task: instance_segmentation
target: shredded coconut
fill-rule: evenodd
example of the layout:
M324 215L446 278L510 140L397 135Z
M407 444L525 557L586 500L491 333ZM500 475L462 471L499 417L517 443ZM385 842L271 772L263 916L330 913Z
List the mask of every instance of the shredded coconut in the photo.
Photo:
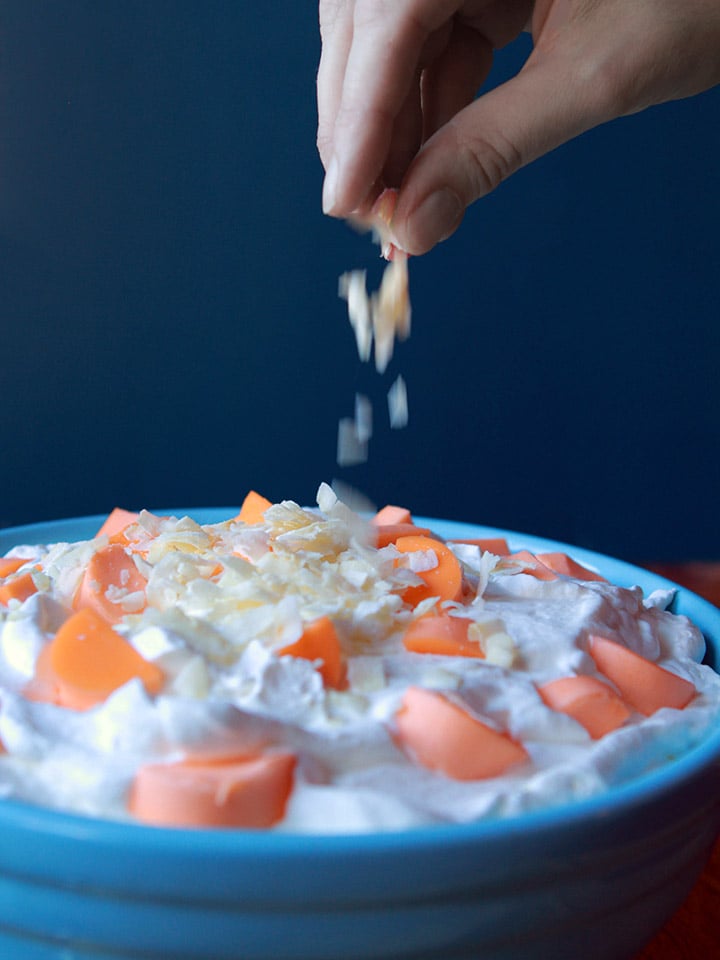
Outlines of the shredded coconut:
M408 256L393 245L390 236L389 225L397 198L397 191L386 190L377 201L372 227L383 256L389 261L385 267L378 290L371 295L367 291L367 274L365 270L348 271L339 278L338 295L347 302L349 321L354 332L359 357L362 362L368 362L374 349L375 370L381 375L385 372L393 356L396 341L409 338L411 327L411 308L409 295ZM337 461L340 466L350 466L365 462L368 457L367 444L372 430L366 428L365 410L359 410L356 397L355 420L341 418L338 429ZM403 378L399 375L388 392L390 427L397 430L407 425L408 419L407 391Z
M689 621L662 608L672 594L643 596L641 590L562 576L546 581L532 577L530 562L509 564L473 543L443 541L462 567L463 586L455 600L427 597L413 607L406 593L437 567L439 553L432 549L402 552L392 543L378 548L377 525L352 511L328 484L319 486L316 510L288 500L270 505L260 523L246 524L237 517L205 526L186 518L142 516L123 531L128 551L147 580L144 606L141 592L117 594L120 618L114 629L163 673L163 688L151 695L136 676L91 709L81 711L24 696L39 657L74 609L67 585L79 583L96 552L107 547L107 538L38 548L32 559L43 570L42 592L0 610L0 793L77 812L127 819L127 794L137 770L146 763L170 762L189 754L271 748L290 751L299 759L287 813L276 829L309 832L377 830L516 814L595 794L685 752L717 726L720 709L720 677L700 662L704 638ZM698 695L682 710L663 708L648 718L634 713L623 726L594 741L579 722L545 705L537 687L555 678L598 674L587 645L589 632L603 635L694 683ZM495 777L464 782L423 766L396 741L398 717L408 689L419 686L441 694L489 726L524 744L528 764ZM439 613L467 621L467 640L480 655L411 652L404 644L414 624ZM325 685L320 657L292 655L285 649L301 640L308 624L325 616L331 621L347 671L347 687Z
M406 385L402 376L398 375L387 394L390 425L392 429L399 429L403 428L407 425L409 417Z
M366 462L368 458L368 441L360 436L357 429L357 424L354 418L342 418L338 424L337 452L336 459L339 466L351 466Z
M372 327L371 306L366 287L366 270L355 270L344 274L339 278L338 295L347 301L348 307L348 316L355 334L358 353L361 361L365 362L370 359L372 347Z
M364 395L356 393L355 398L355 431L359 440L366 443L371 439L373 424L372 405L369 399Z

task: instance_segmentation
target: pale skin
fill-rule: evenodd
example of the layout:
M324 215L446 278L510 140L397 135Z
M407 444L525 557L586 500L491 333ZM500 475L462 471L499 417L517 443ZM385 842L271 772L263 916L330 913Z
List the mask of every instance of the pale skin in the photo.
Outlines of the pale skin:
M654 105L695 95L720 83L720 0L520 0L319 0L322 53L318 76L318 148L326 173L322 200L325 212L336 217L371 217L372 205L385 187L401 188L391 225L394 244L412 254L423 254L456 231L468 205L487 194L518 169L583 132L608 121ZM533 51L518 75L490 92L475 98L492 65L493 51L515 39L526 28L532 33Z

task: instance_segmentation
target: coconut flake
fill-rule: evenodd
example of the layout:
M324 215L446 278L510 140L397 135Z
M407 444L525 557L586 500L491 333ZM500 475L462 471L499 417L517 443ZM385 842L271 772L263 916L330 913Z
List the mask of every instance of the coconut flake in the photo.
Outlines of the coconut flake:
M341 418L338 424L337 453L336 458L339 466L347 466L356 465L366 462L368 458L368 443L358 435L356 422L354 418Z
M389 390L387 395L390 424L392 429L400 429L407 426L409 416L406 385L402 376L398 375Z
M332 490L336 495L349 509L358 514L364 514L369 515L374 514L377 510L377 505L374 501L361 491L339 479L334 478L331 484Z
M359 358L364 362L370 359L372 344L372 331L371 302L366 289L366 270L355 270L344 273L339 279L338 290L339 296L347 301L348 307L348 317L355 334L356 342Z
M367 443L370 439L372 435L372 405L369 399L364 394L356 393L355 398L355 431L358 438L361 442Z

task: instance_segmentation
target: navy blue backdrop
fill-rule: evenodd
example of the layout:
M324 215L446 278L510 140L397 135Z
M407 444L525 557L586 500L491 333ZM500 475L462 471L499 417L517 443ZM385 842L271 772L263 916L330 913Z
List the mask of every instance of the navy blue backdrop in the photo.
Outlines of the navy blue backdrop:
M366 266L374 283L381 273L376 247L320 212L322 172L315 150L314 76L319 53L315 3L284 0L269 5L220 0L107 1L10 0L0 12L0 525L126 508L237 504L248 488L310 504L320 480L338 477L381 503L402 502L421 514L472 520L561 538L632 559L702 558L720 555L718 246L720 89L594 130L522 171L474 208L453 240L410 264L415 328L383 378L359 363L336 284L341 271ZM378 420L367 465L339 470L335 463L336 429L358 390L372 395ZM410 426L390 432L383 407L385 392L399 371L409 384ZM500 55L493 82L516 70L529 49L523 40Z

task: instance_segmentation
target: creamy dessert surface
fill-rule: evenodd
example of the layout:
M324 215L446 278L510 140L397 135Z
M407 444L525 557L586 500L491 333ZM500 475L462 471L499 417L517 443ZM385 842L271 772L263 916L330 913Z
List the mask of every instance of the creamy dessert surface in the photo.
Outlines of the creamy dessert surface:
M89 709L74 709L30 695L42 653L77 607L79 586L91 557L109 546L105 534L81 543L19 545L8 554L26 561L14 577L31 570L36 592L0 606L0 790L2 795L93 816L128 819L128 795L139 768L148 764L285 750L295 757L292 788L282 817L269 829L309 833L366 832L515 815L595 795L671 761L707 736L720 714L720 677L702 663L704 638L686 618L667 612L672 592L652 593L564 575L539 580L523 560L500 556L475 544L448 543L463 571L462 595L456 600L408 602L407 596L439 562L431 549L403 554L393 542L376 548L373 525L352 512L323 484L315 511L288 501L270 506L259 523L230 520L204 526L187 517L160 518L144 511L125 532L124 550L147 585L143 592L117 587L104 598L119 608L114 628L147 662L160 668L163 683L154 693L134 677ZM586 676L603 679L589 646L593 636L606 637L693 684L696 692L684 708L663 707L646 716L632 709L623 724L596 739L572 716L549 707L538 690L560 677ZM527 757L495 776L460 779L420 762L398 731L407 689L431 690L523 749ZM410 652L403 642L410 625L437 613L469 620L468 642L478 644L478 656ZM329 618L339 639L344 682L329 686L321 662L284 652L299 641L308 624Z

